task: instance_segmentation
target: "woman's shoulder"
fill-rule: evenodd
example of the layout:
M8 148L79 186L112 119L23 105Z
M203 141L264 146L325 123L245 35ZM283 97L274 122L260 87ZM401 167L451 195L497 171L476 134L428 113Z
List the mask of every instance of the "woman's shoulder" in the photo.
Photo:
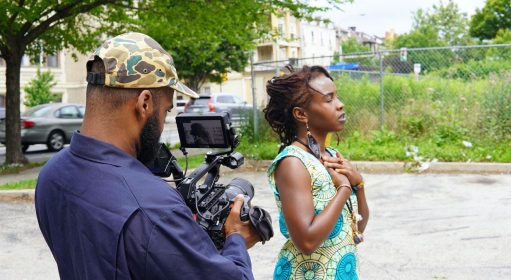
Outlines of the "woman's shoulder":
M306 152L298 147L297 147L293 145L288 145L290 146L285 147L275 158L268 169L268 174L270 174L274 172L278 164L285 158L289 157L293 157L298 159L302 161L302 162L306 160Z
M285 148L278 154L274 160L274 162L277 162L281 160L286 157L296 157L300 159L302 159L306 157L308 153L302 149L298 147L293 145L290 145Z

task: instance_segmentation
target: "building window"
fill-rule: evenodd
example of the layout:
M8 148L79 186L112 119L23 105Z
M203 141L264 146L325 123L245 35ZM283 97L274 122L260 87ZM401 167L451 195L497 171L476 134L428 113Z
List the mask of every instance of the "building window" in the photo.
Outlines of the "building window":
M46 63L45 63L47 67L55 68L59 67L58 58L58 53L54 55L48 55L46 58Z
M42 56L39 56L35 57L34 61L32 64L30 57L26 55L25 54L22 58L21 65L23 67L36 66L40 65L43 67L56 68L60 67L59 66L58 52L54 55L47 55L44 63L42 63Z
M210 94L210 87L204 87L204 94Z
M21 62L21 66L24 67L31 66L30 61L30 57L26 55L25 54L22 58Z
M314 31L311 31L311 42L314 43Z

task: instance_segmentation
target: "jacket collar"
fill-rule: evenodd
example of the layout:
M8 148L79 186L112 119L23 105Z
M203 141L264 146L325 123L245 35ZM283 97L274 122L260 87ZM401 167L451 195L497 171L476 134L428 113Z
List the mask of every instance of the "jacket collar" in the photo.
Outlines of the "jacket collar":
M149 169L140 162L137 159L111 144L83 135L78 130L74 132L70 145L70 152L74 155L85 159L91 161L99 163L106 164L118 167L122 167L150 173Z

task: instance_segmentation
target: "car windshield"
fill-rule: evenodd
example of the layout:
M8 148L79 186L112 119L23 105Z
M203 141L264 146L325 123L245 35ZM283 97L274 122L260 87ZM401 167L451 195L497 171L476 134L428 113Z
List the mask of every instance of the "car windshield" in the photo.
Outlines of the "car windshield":
M37 106L30 108L24 112L23 111L22 116L29 117L41 117L45 115L51 108L50 106L44 105L41 105Z
M208 105L209 99L211 98L207 97L209 98L204 98L190 99L190 104L188 105Z

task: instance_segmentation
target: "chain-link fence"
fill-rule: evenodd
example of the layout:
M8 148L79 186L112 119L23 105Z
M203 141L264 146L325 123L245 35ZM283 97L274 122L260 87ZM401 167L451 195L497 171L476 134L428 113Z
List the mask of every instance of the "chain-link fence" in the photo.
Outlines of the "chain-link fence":
M252 63L256 104L263 107L267 100L265 89L266 84L273 76L287 73L285 66L290 63L295 69L306 65L321 65L326 67L336 82L340 100L344 103L348 118L346 132L367 135L376 130L386 129L414 137L434 132L437 137L455 138L464 135L484 135L496 140L511 141L511 45L480 45L466 46L389 50L366 53L353 53L328 57L321 57Z

